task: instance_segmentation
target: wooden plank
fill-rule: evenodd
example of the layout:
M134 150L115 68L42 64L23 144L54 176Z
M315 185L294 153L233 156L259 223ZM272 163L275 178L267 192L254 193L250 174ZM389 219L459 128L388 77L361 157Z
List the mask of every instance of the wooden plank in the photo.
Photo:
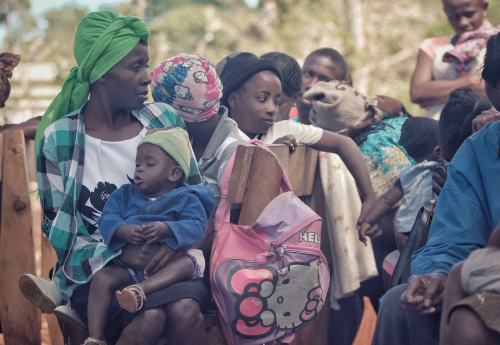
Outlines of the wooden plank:
M227 202L230 204L239 204L243 203L249 176L250 170L256 147L255 145L241 144L237 149L229 186L227 198Z
M0 134L0 181L2 181L3 171L2 167L3 165L3 155L4 155L3 151L4 141L4 137L3 139L4 133Z
M4 134L4 153L3 176L1 233L0 240L0 315L6 345L41 344L41 331L40 314L37 308L22 295L19 289L18 282L21 276L25 273L35 274L35 261L33 247L31 211L30 199L27 195L20 196L29 190L28 182L24 136L22 131L12 131Z
M304 145L298 145L296 151L291 153L287 145L269 145L270 150L277 156L279 163L285 171L290 181L295 194L299 196L311 195L316 169L318 157L318 151L312 149ZM252 145L243 144L238 146L228 192L227 199L230 204L241 204L243 201L247 185L253 157L255 153L256 146Z
M298 145L295 152L291 153L288 146L282 144L280 145L269 145L270 150L276 155L280 164L286 172L291 184L295 195L302 196L311 195L314 181L319 152L304 145Z
M26 159L27 163L28 179L30 181L37 181L38 179L36 167L35 141L33 140L27 140L25 144L26 146Z
M239 225L250 225L257 219L269 202L279 195L281 182L281 167L275 155L271 152L261 147L256 147L248 179L247 185L239 220Z

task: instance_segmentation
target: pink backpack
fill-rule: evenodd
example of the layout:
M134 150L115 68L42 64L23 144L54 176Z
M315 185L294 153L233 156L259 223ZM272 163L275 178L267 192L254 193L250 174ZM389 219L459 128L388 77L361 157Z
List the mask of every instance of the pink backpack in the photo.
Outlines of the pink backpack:
M243 345L263 344L278 339L287 343L293 340L296 332L305 327L319 312L324 304L330 281L330 276L325 255L320 251L321 218L298 198L293 194L291 185L283 169L281 185L283 193L272 200L265 208L255 223L250 226L235 225L229 222L230 206L226 201L227 192L236 153L227 163L221 186L221 201L216 214L215 225L217 235L213 245L210 267L210 279L214 298L217 305L224 334L229 345ZM248 143L268 148L261 141L253 140Z

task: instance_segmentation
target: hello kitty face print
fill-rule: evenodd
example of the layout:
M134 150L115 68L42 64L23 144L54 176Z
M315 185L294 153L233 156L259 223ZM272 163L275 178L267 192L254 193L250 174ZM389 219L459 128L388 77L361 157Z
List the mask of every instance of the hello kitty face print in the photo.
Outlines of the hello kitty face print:
M319 280L318 259L305 264L301 263L288 263L288 274L279 274L275 268L269 266L247 267L237 266L229 272L228 280L229 290L237 299L235 305L236 317L232 325L232 331L241 338L250 339L259 339L277 331L294 332L300 329L318 313L323 306L323 291Z
M170 105L180 114L185 122L198 122L207 120L218 112L222 95L222 84L215 70L214 65L201 54L180 54L169 59L160 64L150 75L152 81L151 86L153 95L156 101L165 103Z

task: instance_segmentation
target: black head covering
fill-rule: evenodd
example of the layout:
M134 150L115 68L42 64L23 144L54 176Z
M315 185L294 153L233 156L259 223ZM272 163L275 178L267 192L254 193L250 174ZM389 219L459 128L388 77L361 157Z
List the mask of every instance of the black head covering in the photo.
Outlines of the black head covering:
M430 118L420 117L411 117L403 124L399 144L404 147L408 154L414 159L419 159L431 153L438 145L438 137L439 121Z
M223 95L221 99L221 105L228 106L227 102L230 94L236 90L250 78L257 73L266 70L271 71L277 75L281 82L283 81L282 75L276 63L272 60L263 58L259 58L254 54L246 52L242 52L227 61L220 75L220 78L223 85Z

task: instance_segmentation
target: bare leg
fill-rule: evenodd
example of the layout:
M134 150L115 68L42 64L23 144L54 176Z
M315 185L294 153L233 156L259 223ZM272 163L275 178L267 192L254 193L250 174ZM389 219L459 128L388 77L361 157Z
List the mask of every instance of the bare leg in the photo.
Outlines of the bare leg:
M193 275L194 266L192 260L187 257L182 257L162 269L141 283L134 285L138 285L142 288L145 295L160 291L167 288L176 283L189 280ZM132 290L124 290L117 292L117 298L120 305L123 308L132 313L136 312L141 304L141 296Z
M112 295L119 286L133 283L133 279L130 274L126 269L115 266L107 266L98 271L93 278L91 284L88 305L88 320L89 336L96 339L104 340L104 333L106 326L106 320L111 301Z
M458 302L463 299L467 297L467 296L463 290L461 283L461 275L463 263L459 263L451 270L446 282L444 295L443 310L441 318L440 333L441 344L448 344L448 337L449 325L448 321L449 313L452 307Z
M443 345L454 344L452 345L470 344L483 345L496 344L500 343L500 334L490 330L486 326L478 316L472 309L465 307L456 308L450 316L449 312L454 305L461 300L468 297L462 287L461 282L461 275L463 263L459 263L451 271L446 283L443 310L441 322L441 339L440 344Z
M166 312L164 308L159 308L147 310L137 315L134 319L123 331L116 345L134 345L138 344L147 345L157 345L164 328L166 320Z
M194 265L192 260L188 257L182 257L160 270L155 274L151 276L139 285L142 287L146 295L163 290L176 283L189 280L192 278L194 271Z
M200 310L200 306L196 300L189 298L187 298L168 304L166 309L167 313L168 339L168 344L191 345L208 345L208 340L204 325L204 318Z

